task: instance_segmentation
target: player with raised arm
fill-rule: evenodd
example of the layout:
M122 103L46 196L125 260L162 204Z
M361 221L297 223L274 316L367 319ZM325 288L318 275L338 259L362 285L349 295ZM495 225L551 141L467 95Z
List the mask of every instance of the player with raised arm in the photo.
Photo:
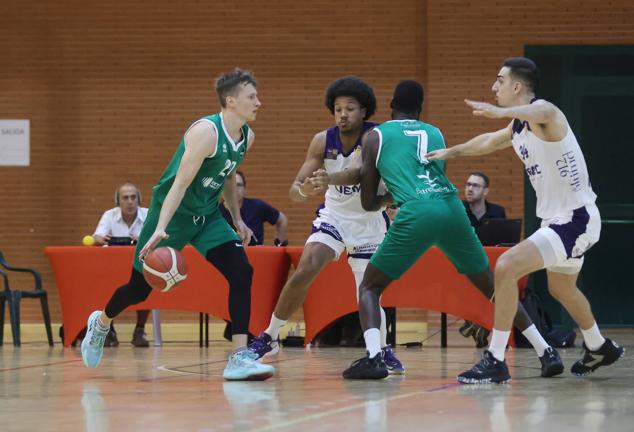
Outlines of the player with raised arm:
M498 106L486 103L466 100L476 116L491 118L512 118L508 126L496 132L479 135L467 142L450 148L431 151L425 156L430 160L439 161L454 157L483 155L512 146L522 162L537 196L537 216L542 219L541 229L500 256L495 269L495 321L489 348L484 354L482 360L471 369L459 375L458 380L463 383L504 382L511 379L504 356L518 299L517 282L524 275L546 268L549 291L566 309L579 326L584 340L584 356L570 368L574 375L586 375L600 367L614 363L624 354L624 349L601 334L586 298L577 287L576 282L584 260L584 253L599 240L601 225L600 215L595 203L596 196L592 189L585 160L577 140L563 112L550 102L536 98L535 92L539 82L539 70L532 60L521 57L505 59L492 87Z

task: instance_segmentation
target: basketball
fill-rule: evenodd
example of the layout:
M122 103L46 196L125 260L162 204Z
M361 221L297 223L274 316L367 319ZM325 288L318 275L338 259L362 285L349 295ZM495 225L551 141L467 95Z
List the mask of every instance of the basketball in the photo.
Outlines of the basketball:
M175 286L187 278L187 266L185 258L181 253L170 247L160 247L149 252L146 256L143 263L143 272L145 279L152 288L164 292L168 292Z

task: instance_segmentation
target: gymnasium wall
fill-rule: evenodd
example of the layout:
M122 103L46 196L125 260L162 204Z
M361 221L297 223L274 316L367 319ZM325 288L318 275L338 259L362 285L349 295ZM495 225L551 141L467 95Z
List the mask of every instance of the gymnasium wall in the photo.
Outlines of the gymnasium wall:
M522 54L525 44L634 44L634 6L627 1L548 2L544 1L499 2L424 1L407 0L352 2L321 1L311 2L212 2L214 9L199 1L103 2L24 0L7 4L0 16L0 119L31 119L31 166L0 168L0 249L13 264L39 268L50 296L53 321L61 321L56 285L42 248L48 245L79 245L83 236L92 233L103 211L114 206L113 194L118 184L129 179L141 188L147 206L151 189L191 121L219 110L213 86L215 76L236 66L253 70L259 81L259 91L263 106L253 126L257 139L242 168L248 176L248 195L263 198L286 213L290 221L290 244L302 245L318 200L299 205L287 199L288 190L314 133L331 125L331 116L323 105L324 88L336 77L357 73L374 86L380 104L374 120L387 120L390 91L401 78L417 78L426 85L425 118L442 129L450 146L479 133L503 126L504 122L474 119L461 100L467 98L491 100L489 89L503 57ZM492 176L491 200L506 206L511 217L523 216L523 180L521 166L508 151L490 157L450 162L448 175L461 188L469 170L483 170ZM42 318L35 302L24 301L22 322L39 322ZM171 319L194 318L191 314L173 313ZM273 241L272 230L267 230L267 242ZM15 278L15 285L28 279Z

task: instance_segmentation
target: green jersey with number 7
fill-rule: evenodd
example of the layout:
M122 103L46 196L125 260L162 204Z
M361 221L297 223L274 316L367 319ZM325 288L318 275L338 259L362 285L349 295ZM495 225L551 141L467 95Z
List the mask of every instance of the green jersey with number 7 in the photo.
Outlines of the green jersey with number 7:
M382 178L393 197L395 202L399 206L407 202L415 200L446 199L457 195L458 191L445 175L445 161L429 161L424 157L428 152L446 148L443 136L438 127L416 120L408 119L388 121L373 129L378 132L380 142L376 166Z

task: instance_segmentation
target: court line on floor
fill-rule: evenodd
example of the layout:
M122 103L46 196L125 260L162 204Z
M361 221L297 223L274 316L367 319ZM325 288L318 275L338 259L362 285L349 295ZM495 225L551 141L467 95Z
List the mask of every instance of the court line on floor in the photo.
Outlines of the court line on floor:
M34 365L22 366L10 368L0 369L0 372L4 372L9 371L25 369L42 367L51 366L70 363L80 362L83 360L79 359L74 359L76 360L70 360L58 362L40 364Z
M226 363L226 360L217 360L219 361L204 362L190 365L186 365L177 367L167 367L167 365L162 365L157 367L158 370L166 372L169 372L186 375L209 376L222 376L222 374L215 373L197 372L188 371L182 370L184 368L197 366L201 366L215 364L222 364ZM296 360L298 359L283 359L269 362L266 364L277 364ZM172 378L174 377L160 377L156 378L153 378L141 380L142 381L157 381L159 380Z
M339 414L358 409L364 408L367 402L364 402L309 415L291 420L283 421L263 427L248 430L251 432L260 432L293 426L309 421L316 420L329 416ZM427 393L445 390L451 388L457 387L464 384L456 383L448 383L443 385L429 389L412 392L394 396L383 399L386 402L398 400Z

